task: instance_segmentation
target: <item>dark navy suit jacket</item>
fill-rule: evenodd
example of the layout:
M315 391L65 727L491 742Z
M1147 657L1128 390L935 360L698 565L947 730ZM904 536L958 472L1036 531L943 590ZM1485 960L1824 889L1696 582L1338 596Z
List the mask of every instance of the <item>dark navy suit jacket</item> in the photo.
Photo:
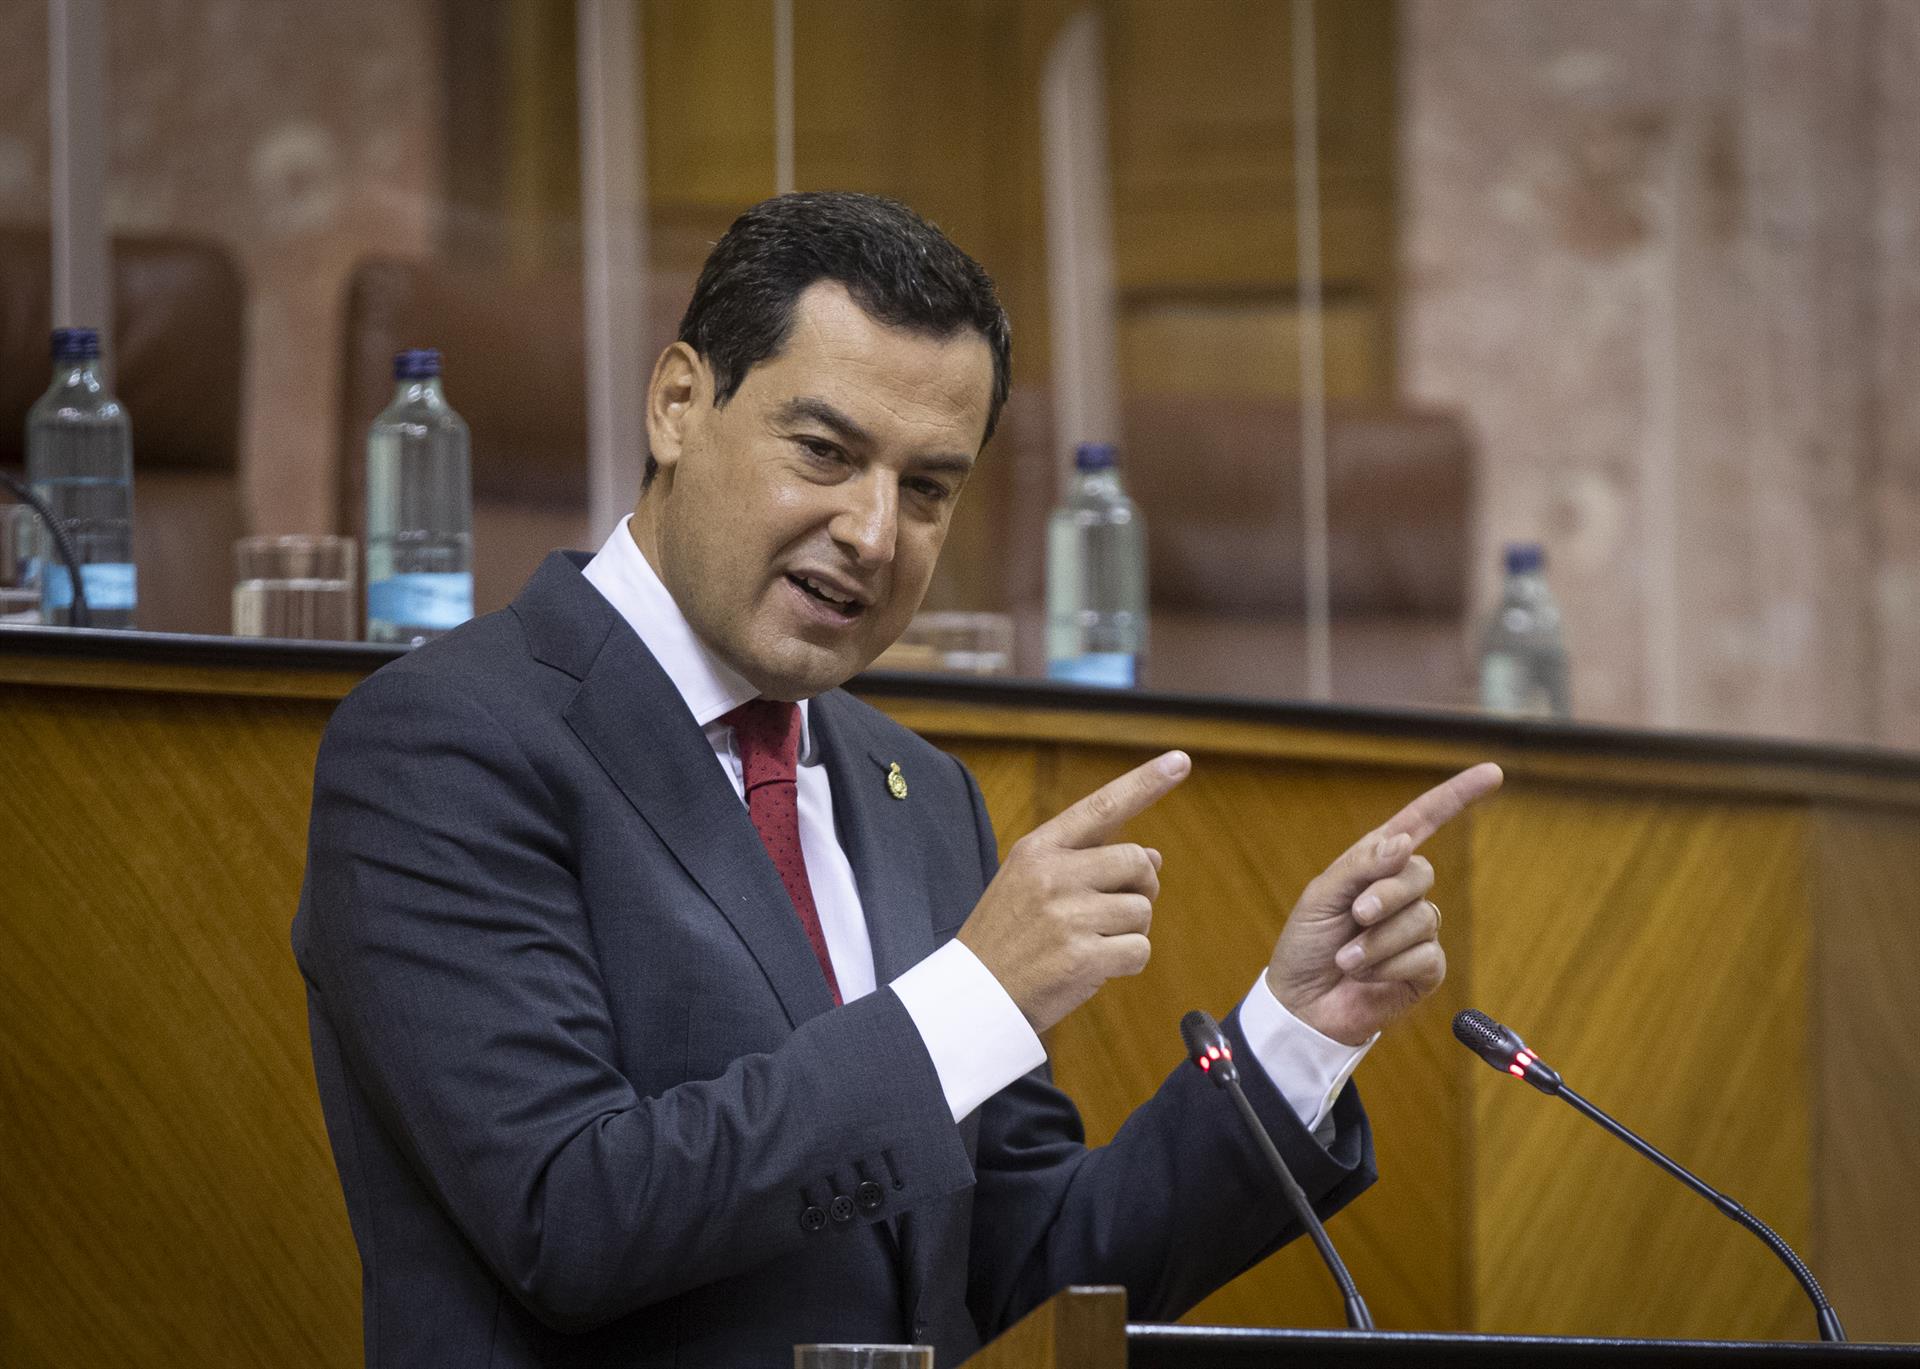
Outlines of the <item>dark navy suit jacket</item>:
M772 864L690 712L630 627L581 575L582 557L555 553L514 602L372 674L335 712L317 761L307 874L292 939L307 985L317 1082L363 1268L366 1359L379 1366L786 1365L796 1341L928 1341L949 1366L1067 1282L1124 1283L1135 1317L1172 1317L1293 1234L1278 1192L1228 1106L1182 1063L1105 1148L1086 1149L1077 1112L1037 1069L956 1125L911 1018L886 988L837 1009ZM995 870L995 842L977 786L959 763L839 690L815 699L811 714L884 985L955 933ZM1332 1152L1320 1148L1255 1067L1247 1087L1308 1192L1330 1213L1372 1179L1368 1124L1351 1087L1341 1097ZM892 800L883 781L898 762L910 797Z

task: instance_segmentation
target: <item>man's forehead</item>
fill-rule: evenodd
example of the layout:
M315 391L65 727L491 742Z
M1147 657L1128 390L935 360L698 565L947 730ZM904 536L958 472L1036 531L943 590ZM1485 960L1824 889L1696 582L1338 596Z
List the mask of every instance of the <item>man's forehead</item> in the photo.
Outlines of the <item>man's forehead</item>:
M777 356L801 346L835 347L861 343L877 345L891 350L906 344L908 349L926 355L943 352L959 358L978 350L991 368L991 348L982 332L963 323L947 334L917 326L888 323L871 314L839 281L827 279L813 282L796 297L787 337Z
M881 322L865 311L838 282L820 281L796 298L792 323L781 349L752 368L742 383L760 391L763 399L795 417L808 417L808 402L829 404L861 428L908 410L941 410L948 416L976 415L982 431L991 402L994 368L990 344L977 330L965 326L947 336Z

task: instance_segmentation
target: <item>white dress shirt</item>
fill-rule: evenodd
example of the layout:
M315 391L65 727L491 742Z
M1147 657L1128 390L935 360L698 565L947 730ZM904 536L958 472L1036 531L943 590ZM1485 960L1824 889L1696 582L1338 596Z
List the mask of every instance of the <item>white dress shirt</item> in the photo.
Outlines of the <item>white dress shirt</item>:
M1044 1047L1013 1000L969 948L954 939L890 982L925 1044L956 1122L1046 1059ZM713 748L717 762L745 803L742 766L731 728L718 720L759 694L699 640L622 520L583 574L628 622L677 689ZM801 733L797 785L798 819L803 856L842 1001L853 1001L877 988L866 917L848 858L836 835L828 773L813 744L807 701L800 701ZM1295 1018L1268 989L1263 971L1241 1007L1241 1023L1256 1059L1303 1122L1324 1140L1331 1133L1331 1104L1372 1042L1357 1049L1329 1039Z

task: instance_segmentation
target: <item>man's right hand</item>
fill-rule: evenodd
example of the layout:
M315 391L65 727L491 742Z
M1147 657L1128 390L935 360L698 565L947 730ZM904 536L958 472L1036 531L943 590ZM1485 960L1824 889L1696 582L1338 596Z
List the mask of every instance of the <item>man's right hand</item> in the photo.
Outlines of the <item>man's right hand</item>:
M1134 844L1108 844L1121 827L1178 785L1192 769L1186 754L1173 750L1117 778L1018 840L958 935L1014 1000L1036 1032L1044 1032L1093 995L1109 977L1138 974L1148 962L1152 904L1159 891L1160 853Z

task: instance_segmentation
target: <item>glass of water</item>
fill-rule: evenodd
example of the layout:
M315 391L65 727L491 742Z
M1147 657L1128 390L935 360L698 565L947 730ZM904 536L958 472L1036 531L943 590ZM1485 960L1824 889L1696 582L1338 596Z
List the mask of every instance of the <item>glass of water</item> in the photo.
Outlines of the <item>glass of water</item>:
M0 624L37 625L41 623L38 561L39 517L27 503L0 503Z
M1013 639L1012 619L1009 614L989 612L927 611L916 614L898 640L873 663L875 668L973 675L1005 675L1011 670Z
M794 1369L934 1369L934 1352L931 1346L863 1344L806 1344L794 1346Z
M354 539L340 535L294 535L244 537L234 543L235 579L232 601L232 630L234 636L339 641L356 639L358 598Z

